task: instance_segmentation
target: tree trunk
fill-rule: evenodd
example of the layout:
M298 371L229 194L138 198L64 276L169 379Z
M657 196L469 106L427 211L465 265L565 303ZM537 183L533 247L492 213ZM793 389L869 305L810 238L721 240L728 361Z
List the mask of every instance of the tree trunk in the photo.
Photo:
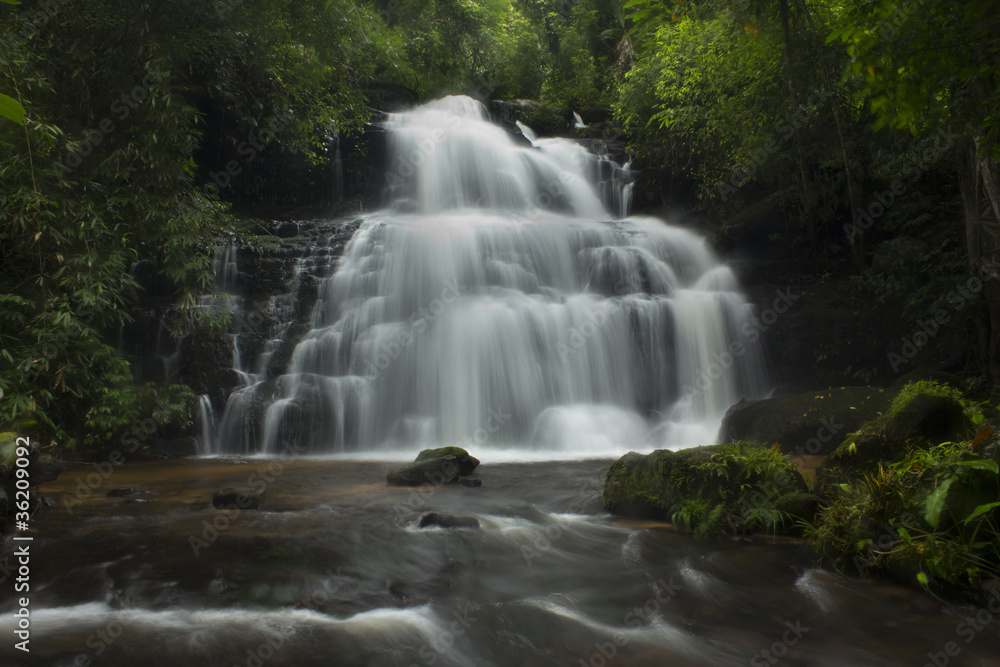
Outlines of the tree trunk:
M960 187L963 203L969 265L971 276L982 279L982 288L987 314L988 330L985 343L986 370L994 383L1000 383L1000 239L997 234L998 220L992 204L997 193L989 190L995 190L996 178L996 162L990 157L980 160L977 154L977 141L970 137L962 142L958 150L958 167Z
M817 242L815 204L816 198L805 155L804 143L800 129L796 123L792 123L792 127L798 155L798 165L802 181L803 199L803 211L810 248L815 250ZM794 50L791 38L790 15L788 0L779 0L779 10L781 19L787 80L791 106L794 111L798 112L799 104L797 90L793 74L793 62Z

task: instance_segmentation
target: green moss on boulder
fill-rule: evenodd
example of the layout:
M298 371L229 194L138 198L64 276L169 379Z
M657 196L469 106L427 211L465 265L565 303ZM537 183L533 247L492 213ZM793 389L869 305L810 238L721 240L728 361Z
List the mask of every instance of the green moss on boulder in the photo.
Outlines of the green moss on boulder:
M615 514L651 518L673 522L700 533L723 529L740 532L759 528L784 533L793 527L792 516L814 512L814 500L795 498L807 494L808 487L792 463L783 455L772 449L745 443L700 447L677 451L657 450L647 455L630 452L613 464L606 475L604 497L606 508ZM795 513L779 509L776 504L780 499L785 508L795 508Z
M942 442L960 440L971 437L973 429L972 417L973 412L964 402L961 393L949 386L932 381L918 381L906 385L893 400L886 412L866 422L856 431L849 435L817 470L817 480L824 486L855 478L867 471L874 471L880 463L900 460L915 448L925 449Z

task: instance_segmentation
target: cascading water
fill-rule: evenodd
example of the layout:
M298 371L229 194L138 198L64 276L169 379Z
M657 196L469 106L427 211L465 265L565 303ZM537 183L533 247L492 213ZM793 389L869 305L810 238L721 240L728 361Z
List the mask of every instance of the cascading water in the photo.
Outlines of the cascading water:
M366 218L348 245L337 269L321 283L309 333L301 340L264 413L262 437L230 436L223 422L218 452L243 453L374 451L462 443L484 450L526 448L548 456L609 456L629 450L713 443L723 411L742 397L758 397L765 391L760 350L750 339L752 310L738 290L734 276L713 254L702 237L650 217L612 219L606 205L624 210L628 178L609 178L601 160L570 139L537 139L524 127L529 146L487 120L484 106L469 97L448 97L387 119L394 162L386 178L395 204ZM226 412L240 412L232 401L246 401L246 391L233 396Z

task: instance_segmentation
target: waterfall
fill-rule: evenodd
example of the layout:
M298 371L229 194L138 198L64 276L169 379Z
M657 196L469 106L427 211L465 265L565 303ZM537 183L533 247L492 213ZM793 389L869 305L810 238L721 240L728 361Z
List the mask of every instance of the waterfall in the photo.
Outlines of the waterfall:
M715 256L703 237L652 217L626 217L631 181L628 170L570 140L539 138L521 125L526 141L489 122L484 106L468 97L447 97L386 119L393 159L385 178L393 205L365 217L334 270L321 281L309 331L296 346L286 373L261 397L254 386L233 394L220 427L220 452L367 452L466 443L480 451L516 448L560 456L611 455L632 449L692 446L713 443L724 411L741 398L765 394L765 375L750 308L730 270ZM266 403L258 426L248 426L256 402Z
M214 438L214 413L210 398L203 394L198 397L198 411L196 417L196 425L198 429L199 437L199 449L204 453L216 453L215 448L216 442Z

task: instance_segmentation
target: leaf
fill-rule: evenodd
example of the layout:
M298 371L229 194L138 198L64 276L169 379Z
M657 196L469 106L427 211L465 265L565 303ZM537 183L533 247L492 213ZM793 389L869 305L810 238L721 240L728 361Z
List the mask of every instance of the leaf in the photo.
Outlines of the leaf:
M978 506L968 517L966 517L963 523L967 524L971 521L997 507L1000 507L1000 502L992 502L994 503L989 503Z
M8 4L15 5L20 5L21 3L16 0L0 0L0 2L4 2Z
M957 477L953 475L940 484L928 497L925 504L925 520L936 530L938 527L941 513L944 508L948 490Z
M978 470L983 470L991 472L994 474L1000 474L1000 468L996 461L986 459L984 460L958 461L954 464L956 465L968 467Z
M24 125L25 110L18 101L4 94L0 94L0 115L20 125Z

